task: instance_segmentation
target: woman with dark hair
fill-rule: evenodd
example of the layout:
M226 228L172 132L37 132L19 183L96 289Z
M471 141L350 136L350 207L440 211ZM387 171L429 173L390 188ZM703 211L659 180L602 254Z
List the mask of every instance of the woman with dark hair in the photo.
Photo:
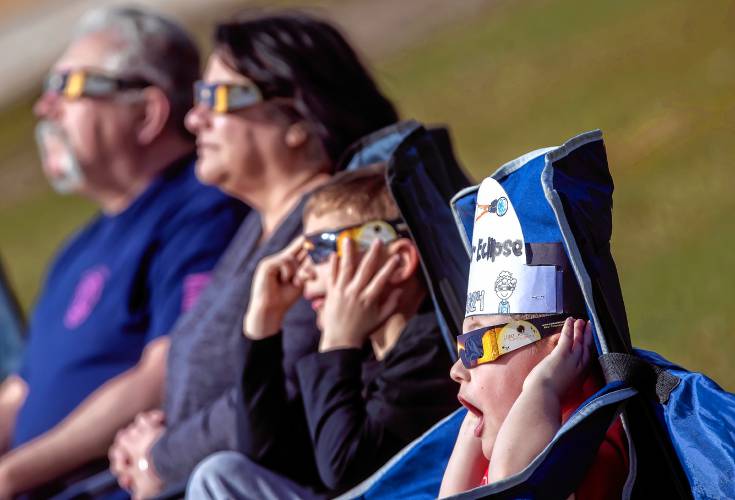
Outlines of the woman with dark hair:
M198 157L197 176L254 207L213 274L213 279L190 313L179 321L171 334L164 411L140 415L126 430L120 432L110 452L111 468L121 486L140 497L154 496L166 488L181 488L197 462L220 450L240 450L249 437L238 434L238 411L242 409L240 380L248 347L242 335L243 312L250 299L251 283L256 266L263 257L277 252L301 232L301 214L305 195L328 180L344 150L359 137L397 121L395 107L386 99L341 34L329 24L299 12L243 18L216 26L215 46L202 79L195 87L195 105L186 118L187 128L197 136ZM287 313L283 329L283 360L257 360L283 364L286 397L296 397L294 361L317 347L319 336L311 306L302 300ZM291 463L305 483L318 476L315 470L299 463ZM258 454L269 458L267 438ZM257 385L257 379L243 382ZM248 448L261 441L249 441Z
M344 151L355 139L397 121L397 115L392 103L384 97L354 51L337 30L326 22L298 13L262 18L243 18L239 21L219 25L215 32L216 54L227 65L242 75L246 75L260 91L264 99L283 98L290 100L290 105L282 108L287 112L295 112L294 116L309 122L333 164L337 162Z

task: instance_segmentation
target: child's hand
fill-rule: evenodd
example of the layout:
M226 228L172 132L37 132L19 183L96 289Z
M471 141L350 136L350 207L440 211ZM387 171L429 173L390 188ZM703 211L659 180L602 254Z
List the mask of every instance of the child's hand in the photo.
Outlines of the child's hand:
M560 398L564 395L573 381L580 378L588 367L591 358L592 348L592 342L591 323L580 319L576 321L569 317L564 324L557 344L551 353L533 368L525 380L523 386L524 391L534 388L541 388L546 391L550 391L555 395Z
M256 340L266 338L274 335L280 330L283 319L286 313L301 296L303 284L297 277L297 270L301 262L306 256L303 247L303 237L298 237L285 249L261 260L256 269L253 280L248 308L243 321L243 333L246 337Z
M523 470L543 449L553 438L561 426L562 410L562 399L574 381L580 382L591 359L592 336L590 323L585 326L585 321L568 318L563 327L557 343L553 350L532 369L524 381L521 393L514 403L502 424L495 440L490 463L488 481L493 482L506 478Z
M351 240L346 240L343 249L345 254L339 259L336 254L331 255L329 263L331 267L321 319L323 331L319 349L323 351L340 348L360 348L375 329L393 313L398 304L399 290L387 293L390 277L400 261L397 256L392 256L380 267L379 262L383 244L378 240L374 241L358 266L355 246Z
M480 418L468 411L463 421L456 439L455 445L444 473L439 493L439 498L458 494L480 485L488 465L488 460L483 454L482 441L473 434Z

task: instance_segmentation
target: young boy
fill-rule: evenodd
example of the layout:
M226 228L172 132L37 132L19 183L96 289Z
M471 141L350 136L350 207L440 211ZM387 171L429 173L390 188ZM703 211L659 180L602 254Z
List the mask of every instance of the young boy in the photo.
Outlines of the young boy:
M549 443L565 420L590 396L603 386L599 371L591 361L593 347L590 323L582 319L575 319L553 311L563 299L566 313L579 309L571 306L571 297L580 295L576 282L564 280L565 292L560 294L555 280L559 273L554 266L530 266L525 255L526 247L520 224L507 194L495 180L486 178L478 193L478 210L473 231L473 256L470 269L467 315L458 342L460 358L451 369L451 376L460 386L458 398L469 411L462 425L442 482L440 496L447 496L506 478L523 470ZM575 498L620 498L628 471L627 449L620 420L616 420L608 432L585 478L575 492ZM493 234L493 241L513 241L519 252L497 252L486 258L481 241L489 234ZM496 277L501 275L505 277L514 276L513 298L497 296L501 301L489 301ZM482 216L481 203L504 198L508 205L507 211L495 218ZM545 298L547 305L538 305L539 297Z
M244 335L253 340L261 360L270 355L269 366L278 365L278 334L282 317L301 294L313 305L321 335L319 349L296 362L301 408L274 403L275 395L249 394L248 377L277 379L276 370L245 373L243 384L245 415L242 433L270 434L269 456L248 454L249 458L295 480L294 469L304 468L303 462L294 468L295 444L294 429L299 429L304 418L311 442L311 450L323 485L331 493L343 491L359 483L425 430L457 407L456 392L446 374L451 365L421 273L419 255L386 185L384 166L378 165L335 176L334 180L314 192L304 209L304 235L282 252L261 262L254 278L252 296L244 321Z

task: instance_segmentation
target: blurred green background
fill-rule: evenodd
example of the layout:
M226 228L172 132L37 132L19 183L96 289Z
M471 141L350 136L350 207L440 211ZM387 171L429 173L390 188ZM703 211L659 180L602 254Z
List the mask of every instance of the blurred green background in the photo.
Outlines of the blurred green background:
M735 222L735 184L731 167L735 153L735 42L732 32L735 4L729 0L701 2L664 0L591 2L579 0L487 1L444 23L424 21L421 29L411 29L411 22L394 27L380 23L356 38L388 94L398 102L403 116L450 126L461 162L479 180L505 162L538 147L559 144L577 133L602 128L616 185L613 248L621 278L634 344L651 349L690 369L704 371L729 390L735 390L735 330L726 318L735 301ZM25 309L31 306L48 260L62 239L94 211L84 200L52 195L39 172L32 140L31 94L0 112L0 252ZM409 0L424 18L433 15L417 0ZM404 34L393 50L379 41ZM338 2L315 2L328 13ZM201 21L193 25L203 38L208 28ZM351 23L345 21L343 30L352 35Z

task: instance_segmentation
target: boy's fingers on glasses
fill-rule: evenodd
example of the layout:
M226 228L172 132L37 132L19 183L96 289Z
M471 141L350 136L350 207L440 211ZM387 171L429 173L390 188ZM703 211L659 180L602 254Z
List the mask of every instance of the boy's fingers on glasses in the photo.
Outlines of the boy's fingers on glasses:
M282 283L287 283L291 281L295 271L294 266L291 261L282 261L278 268L280 281Z
M379 268L379 259L383 243L379 240L374 240L371 244L359 265L354 278L354 283L358 290L362 290L370 281L375 275Z
M307 255L298 260L298 264L296 272L296 277L302 285L308 280L315 277L315 271L313 266L308 265L304 265L307 261L308 257L308 253Z
M378 272L373 275L369 283L364 289L363 296L371 300L375 300L379 297L383 295L385 288L389 283L390 278L400 262L400 259L396 254L388 259Z
M350 238L346 238L341 241L342 251L342 255L340 259L338 282L341 286L346 286L354 273L355 263L355 250L354 243Z
M584 342L584 330L585 324L583 320L576 320L574 324L574 346L582 346Z
M574 334L573 330L568 320L566 321L558 340L557 348L564 352L571 352L573 348Z
M337 281L339 277L339 259L336 253L331 253L328 258L328 263L330 267L330 280L327 282L333 287L337 285Z
M287 246L283 252L284 255L295 256L304 249L304 243L305 239L303 235L296 238Z
M301 265L308 256L308 251L302 246L298 251L296 254L295 259L298 264Z

